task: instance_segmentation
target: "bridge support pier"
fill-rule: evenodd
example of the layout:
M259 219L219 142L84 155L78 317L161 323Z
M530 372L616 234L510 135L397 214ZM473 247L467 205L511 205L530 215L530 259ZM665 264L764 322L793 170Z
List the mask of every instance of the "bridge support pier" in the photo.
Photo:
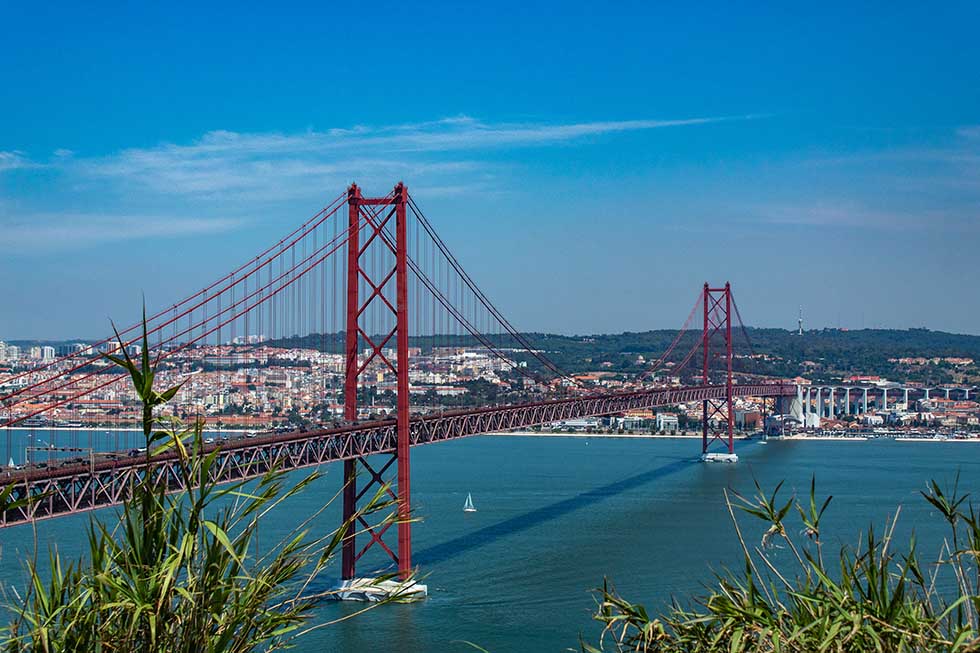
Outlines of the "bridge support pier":
M703 327L702 342L703 356L702 379L704 385L710 385L710 364L712 357L712 340L721 340L724 348L726 397L721 401L706 400L702 402L702 462L737 462L738 457L734 452L733 432L734 428L731 317L732 304L730 283L726 283L723 288L711 288L706 281L703 290ZM708 449L716 440L726 445L727 451L721 452L713 452Z
M372 374L379 369L394 374L397 380L396 436L391 456L383 465L371 464L364 458L352 457L344 460L343 526L346 530L342 541L341 584L336 590L336 598L359 600L377 600L395 593L416 598L426 595L426 587L412 582L410 477L408 308L407 241L407 188L400 182L386 198L364 198L355 183L348 191L349 226L347 284L345 403L344 414L347 421L358 421L358 379L373 363ZM396 566L399 582L379 583L356 576L357 562L377 544ZM398 519L381 524L371 524L358 506L361 499L384 496L392 501ZM388 334L369 333L370 328L362 325L362 315L369 314L369 306L394 318L395 326ZM382 538L394 524L397 528L397 547L394 551ZM355 535L359 531L366 533L371 540L358 550ZM394 465L397 484L384 481L384 475ZM375 248L371 265L361 265L371 246ZM377 259L391 262L391 267L377 272ZM396 350L394 363L385 345L393 340ZM366 299L359 296L362 278L370 292ZM358 488L359 472L367 471L368 481ZM357 356L363 345L365 354L362 359ZM390 237L392 220L394 224L394 240ZM368 238L361 241L362 229Z
M777 400L777 407L776 412L785 415L789 415L799 423L804 425L807 407L806 402L806 392L802 386L796 386L796 392L794 397L782 397Z

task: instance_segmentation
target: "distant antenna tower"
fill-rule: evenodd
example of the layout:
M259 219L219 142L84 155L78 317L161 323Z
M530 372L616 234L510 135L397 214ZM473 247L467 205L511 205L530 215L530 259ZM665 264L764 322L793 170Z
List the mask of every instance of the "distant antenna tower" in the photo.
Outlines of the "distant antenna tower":
M798 326L798 335L803 337L803 319L802 304L799 309Z

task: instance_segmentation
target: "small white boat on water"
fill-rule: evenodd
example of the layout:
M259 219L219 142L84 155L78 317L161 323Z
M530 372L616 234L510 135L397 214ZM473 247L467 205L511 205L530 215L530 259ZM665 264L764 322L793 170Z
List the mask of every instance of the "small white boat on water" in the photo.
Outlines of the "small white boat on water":
M477 511L473 503L471 494L468 493L463 509L464 512L475 512Z

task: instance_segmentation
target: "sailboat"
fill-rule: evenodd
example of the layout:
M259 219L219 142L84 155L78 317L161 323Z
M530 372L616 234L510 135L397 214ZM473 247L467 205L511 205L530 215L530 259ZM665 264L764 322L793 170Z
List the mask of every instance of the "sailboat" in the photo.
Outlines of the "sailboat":
M477 511L473 503L471 494L468 493L463 509L464 512L475 512Z

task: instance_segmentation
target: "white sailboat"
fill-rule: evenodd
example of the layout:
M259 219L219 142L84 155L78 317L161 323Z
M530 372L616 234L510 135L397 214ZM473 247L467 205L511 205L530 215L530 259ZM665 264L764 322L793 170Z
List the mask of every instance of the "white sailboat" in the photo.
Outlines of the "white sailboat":
M464 512L475 512L477 511L473 503L471 494L468 493L463 509Z

